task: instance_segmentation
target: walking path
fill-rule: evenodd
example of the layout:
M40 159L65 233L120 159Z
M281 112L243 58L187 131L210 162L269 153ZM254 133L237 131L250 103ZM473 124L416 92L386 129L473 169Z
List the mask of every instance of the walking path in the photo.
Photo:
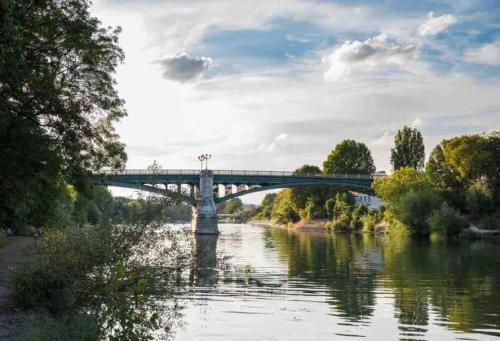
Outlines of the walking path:
M33 321L37 319L37 314L33 312L23 311L16 307L9 294L8 288L12 269L27 261L30 257L29 252L29 247L33 245L35 239L27 237L12 237L9 244L0 249L0 340L15 340L28 328L32 325Z

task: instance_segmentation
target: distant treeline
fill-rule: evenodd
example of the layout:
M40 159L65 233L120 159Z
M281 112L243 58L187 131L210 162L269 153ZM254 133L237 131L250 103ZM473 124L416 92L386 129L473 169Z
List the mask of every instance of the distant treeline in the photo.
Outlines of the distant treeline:
M469 224L467 220L474 222L484 228L500 229L500 134L496 132L478 135L466 135L444 140L432 151L426 163L422 134L416 128L404 127L396 134L394 147L391 151L392 175L375 180L373 187L376 195L383 200L384 206L375 210L369 210L366 206L356 203L352 194L345 189L322 186L307 186L299 188L284 189L277 193L267 194L255 214L256 219L270 219L282 224L294 223L300 220L329 220L328 226L336 230L363 231L373 231L376 224L385 221L391 232L404 232L414 235L427 236L433 233L446 237L454 236ZM337 145L324 161L322 169L312 165L305 165L297 169L296 173L329 173L372 174L375 169L370 151L365 144L351 140L345 140Z

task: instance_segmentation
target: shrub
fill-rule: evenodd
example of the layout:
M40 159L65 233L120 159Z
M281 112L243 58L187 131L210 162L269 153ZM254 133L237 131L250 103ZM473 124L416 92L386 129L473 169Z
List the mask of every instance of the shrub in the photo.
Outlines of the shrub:
M483 183L478 181L469 186L466 195L466 207L469 213L473 214L482 215L492 210L493 206L492 194L487 185Z
M87 326L86 321L94 320L98 327L100 336L112 334L118 339L147 339L163 320L168 319L178 313L174 310L165 315L165 303L157 299L158 296L175 303L179 286L183 286L182 273L191 263L187 240L183 243L181 238L188 235L169 229L158 229L151 226L129 227L111 227L107 228L88 226L46 231L35 245L35 255L30 262L15 269L11 285L11 292L18 303L24 307L46 308L63 325L79 324L79 318L83 319L83 327ZM57 328L53 331L63 339L69 339L63 335L74 335L66 331L58 332ZM94 334L95 328L90 325L90 332Z
M2 247L6 245L9 241L8 237L6 233L3 229L0 229L0 247Z
M397 218L404 224L408 226L410 234L422 236L429 234L429 228L427 218L434 209L440 206L441 201L437 194L430 190L422 190L418 191L412 190L402 196L398 204L395 208L394 212Z
M500 230L500 212L497 212L486 216L481 223L481 228L486 229L491 229Z
M373 214L368 214L361 217L362 229L363 232L373 232L376 224L377 223L377 219L375 215Z
M350 226L352 230L356 230L361 229L363 225L361 221L362 217L368 214L368 210L367 206L363 205L356 204L354 208L351 213L351 217Z
M451 237L458 235L462 230L468 226L467 221L454 209L447 204L443 202L440 207L432 212L428 219L429 228L432 233L436 233L442 236Z
M347 212L342 212L337 218L331 221L328 225L328 227L338 232L339 231L346 231L350 229L350 223L351 219L349 213Z

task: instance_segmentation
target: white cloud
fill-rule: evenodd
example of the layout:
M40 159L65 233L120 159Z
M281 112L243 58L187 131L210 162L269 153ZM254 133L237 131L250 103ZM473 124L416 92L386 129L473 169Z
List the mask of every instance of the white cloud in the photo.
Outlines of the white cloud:
M382 72L400 70L406 69L408 64L417 57L419 49L417 45L399 45L390 41L387 34L383 34L368 39L363 42L359 41L346 41L329 55L323 58L323 62L327 65L327 69L324 75L326 80L339 80L351 76L368 72Z
M203 57L195 58L191 57L186 53L182 53L174 57L166 58L159 62L163 69L163 76L168 79L183 82L190 82L199 79L208 69L212 62L211 58Z
M421 36L431 36L435 35L440 32L447 29L450 26L456 23L457 21L456 17L450 14L435 17L433 12L429 12L427 21L420 26L417 33Z
M279 134L275 139L276 142L280 142L284 141L288 138L288 134L282 133L283 134Z
M477 48L470 49L465 53L465 57L466 61L473 63L485 64L492 65L500 65L500 42L493 43L489 43Z
M288 134L282 133L275 137L274 141L268 144L262 143L260 144L259 149L261 151L271 152L275 150L278 146L283 145L285 141L288 137Z
M419 117L418 117L410 123L410 126L413 128L417 128L421 126L422 126L423 122L423 120Z

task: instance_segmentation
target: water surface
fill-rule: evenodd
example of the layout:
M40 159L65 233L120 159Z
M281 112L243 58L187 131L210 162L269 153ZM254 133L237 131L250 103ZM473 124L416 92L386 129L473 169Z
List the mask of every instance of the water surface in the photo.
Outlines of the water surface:
M280 229L240 225L222 224L219 238L199 237L197 241L198 261L201 269L191 277L193 290L186 303L185 325L177 331L175 340L352 340L356 339L377 340L500 340L500 245L489 242L435 243L360 235L337 235L320 232L296 232ZM214 267L219 254L231 256L228 271L217 271Z

